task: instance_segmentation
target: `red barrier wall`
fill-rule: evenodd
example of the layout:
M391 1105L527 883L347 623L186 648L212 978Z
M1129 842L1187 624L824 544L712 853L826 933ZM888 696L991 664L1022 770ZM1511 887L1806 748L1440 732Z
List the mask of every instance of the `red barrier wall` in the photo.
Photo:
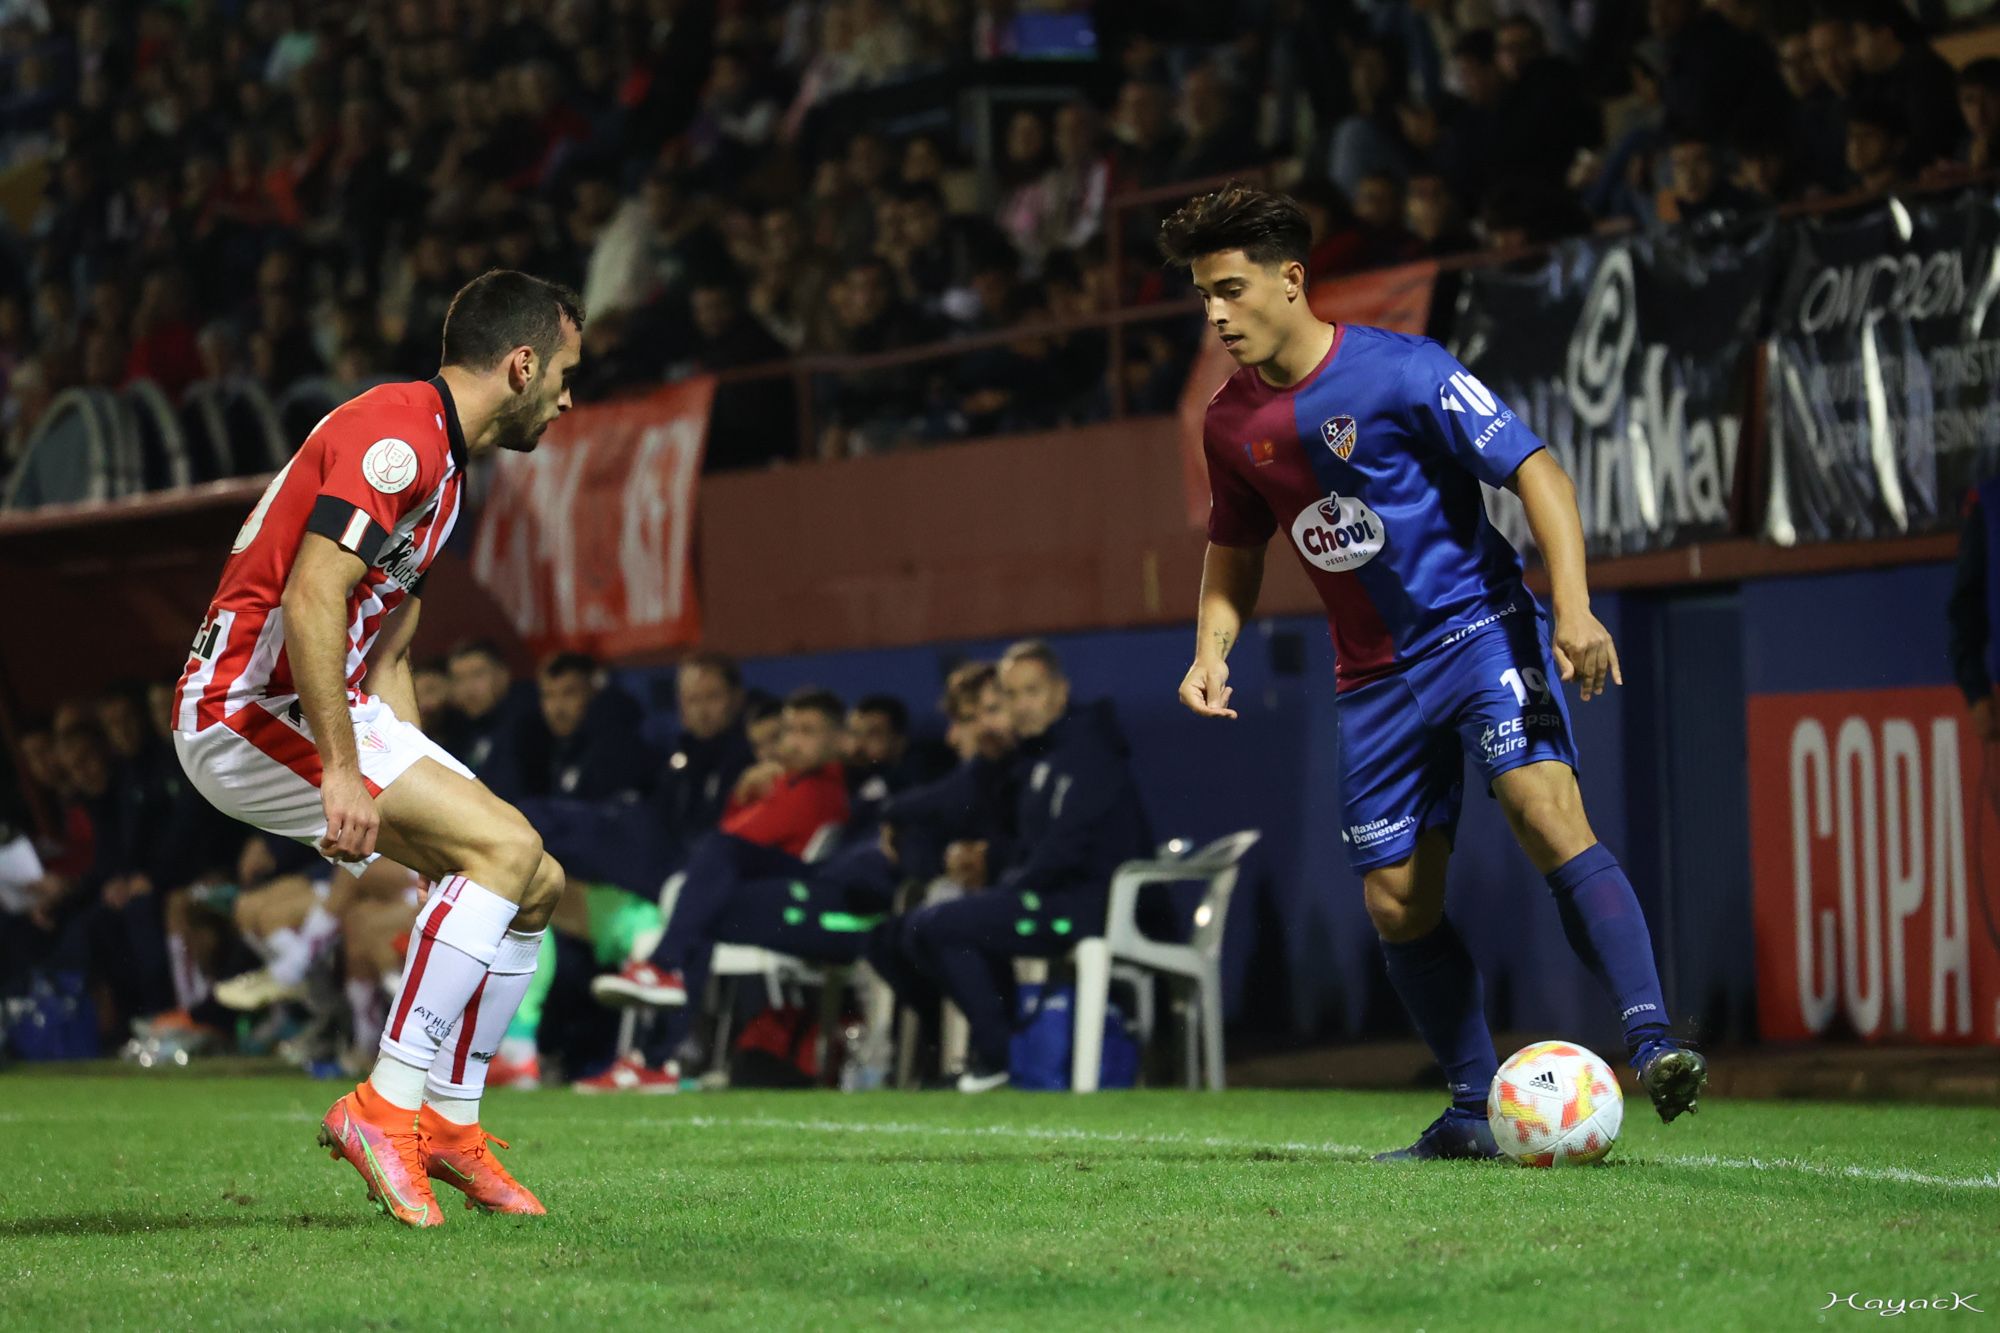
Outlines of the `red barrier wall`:
M929 640L1169 622L1192 618L1204 538L1187 524L1176 421L1165 416L765 473L717 476L703 483L700 548L708 644L746 655L910 644ZM1274 546L1264 605L1271 612L1308 611L1318 603L1295 561Z
M266 483L260 478L212 484L169 496L13 516L0 523L0 606L7 628L0 642L0 704L15 721L45 713L64 700L97 691L120 679L177 679L236 531ZM491 598L472 580L466 561L447 552L434 566L425 594L418 654L439 653L459 638L477 635L497 640L523 670L529 665L526 652Z

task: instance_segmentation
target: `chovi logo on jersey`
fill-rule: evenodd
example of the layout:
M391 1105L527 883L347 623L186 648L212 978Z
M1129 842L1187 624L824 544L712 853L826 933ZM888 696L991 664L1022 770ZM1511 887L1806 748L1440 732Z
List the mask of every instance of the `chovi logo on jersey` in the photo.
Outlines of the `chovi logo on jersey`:
M1358 499L1332 494L1322 501L1303 510L1294 521L1293 539L1307 560L1316 567L1333 572L1355 569L1373 559L1382 549L1386 534L1380 516Z

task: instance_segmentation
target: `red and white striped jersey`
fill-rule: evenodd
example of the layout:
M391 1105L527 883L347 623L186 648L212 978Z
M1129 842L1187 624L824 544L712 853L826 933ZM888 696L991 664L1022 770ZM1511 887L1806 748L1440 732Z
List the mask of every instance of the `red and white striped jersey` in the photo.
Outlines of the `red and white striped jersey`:
M377 386L334 410L317 425L291 460L272 480L240 529L178 685L175 702L175 727L193 733L229 719L254 700L284 706L297 696L285 647L281 599L297 552L307 532L317 532L361 557L367 567L348 597L347 685L355 695L367 669L366 658L387 615L418 590L432 561L449 536L459 510L467 457L466 444L449 390L441 379Z

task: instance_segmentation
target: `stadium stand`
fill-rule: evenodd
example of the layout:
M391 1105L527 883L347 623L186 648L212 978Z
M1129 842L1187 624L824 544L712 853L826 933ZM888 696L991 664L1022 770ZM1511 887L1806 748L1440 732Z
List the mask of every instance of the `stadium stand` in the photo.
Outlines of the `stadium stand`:
M325 405L383 378L428 376L442 304L464 280L492 264L525 268L579 285L593 314L580 396L597 399L680 375L774 363L795 352L838 359L1059 324L1055 340L1018 337L843 374L836 359L808 378L809 452L832 456L1170 409L1198 329L1183 313L1135 328L1112 357L1094 319L1185 292L1147 260L1158 204L1114 208L1123 193L1266 168L1314 206L1316 279L1419 256L1514 248L1605 225L1653 227L1986 169L1993 67L1968 70L1966 115L1921 22L1898 4L1727 4L1261 3L1220 15L1179 4L1009 6L833 0L579 4L543 14L483 0L461 5L188 4L16 6L0 29L0 165L0 466L14 508L261 471ZM709 467L750 467L800 451L790 388L725 387ZM159 395L128 409L101 396L147 381ZM1731 118L1744 97L1766 113Z

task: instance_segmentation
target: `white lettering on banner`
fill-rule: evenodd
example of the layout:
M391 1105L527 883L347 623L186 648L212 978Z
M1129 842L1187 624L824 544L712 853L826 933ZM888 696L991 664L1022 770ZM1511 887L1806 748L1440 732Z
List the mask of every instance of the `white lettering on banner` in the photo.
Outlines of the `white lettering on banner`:
M662 390L648 400L588 407L563 419L561 435L531 454L507 454L498 459L474 540L472 570L538 652L569 648L598 652L635 652L689 643L699 630L692 585L692 531L710 385L692 380Z
M1862 718L1848 718L1838 732L1835 757L1836 823L1839 829L1839 887L1841 938L1849 947L1843 949L1843 998L1850 1017L1859 1031L1873 1034L1880 1026L1882 993L1878 837L1880 828L1873 737ZM1865 912L1866 930L1863 934L1857 922L1857 900ZM1856 856L1857 827L1862 840L1861 856Z
M642 436L631 479L624 492L624 521L621 533L620 559L626 585L626 616L631 625L651 625L677 619L684 613L689 543L675 540L676 534L689 530L694 483L702 453L702 427L697 421L682 419L647 429Z
M2000 403L1968 400L1957 406L1942 406L1961 392L1989 390L2000 381L2000 342L1988 341L1903 354L1887 349L1849 361L1795 366L1806 402L1832 405L1832 411L1816 411L1810 428L1785 433L1828 466L1874 467L1875 425L1866 408L1872 402L1882 404L1883 426L1897 443L1899 455L1926 448L1941 457L2000 445ZM1789 371L1796 359L1778 345Z
M1842 718L1830 748L1826 723L1810 716L1795 724L1789 750L1796 979L1800 1014L1809 1031L1824 1031L1839 1009L1862 1037L1892 1035L1967 1036L1972 1030L1971 969L1962 783L1956 719L1931 718L1927 783L1922 731L1911 719L1889 718L1874 726L1860 716ZM1814 851L1833 841L1838 910L1815 905ZM1929 985L1909 975L1912 934L1920 912L1929 914ZM1928 1000L1919 1014L1915 994Z
M1800 303L1800 324L1805 334L1816 335L1837 325L1858 325L1865 320L1885 317L1920 320L1956 315L1965 305L1966 287L1962 252L1956 249L1925 254L1883 255L1844 267L1826 267L1812 277Z
M1575 480L1578 504L1587 537L1598 547L1616 550L1648 545L1651 535L1693 525L1722 525L1728 521L1741 421L1736 414L1689 417L1687 380L1700 357L1693 353L1679 357L1664 343L1640 343L1633 257L1627 248L1615 247L1604 251L1572 334L1563 375L1499 386ZM1486 492L1488 516L1508 539L1524 551L1532 544L1524 513L1512 496L1489 487ZM1637 386L1632 384L1632 357L1639 355Z

